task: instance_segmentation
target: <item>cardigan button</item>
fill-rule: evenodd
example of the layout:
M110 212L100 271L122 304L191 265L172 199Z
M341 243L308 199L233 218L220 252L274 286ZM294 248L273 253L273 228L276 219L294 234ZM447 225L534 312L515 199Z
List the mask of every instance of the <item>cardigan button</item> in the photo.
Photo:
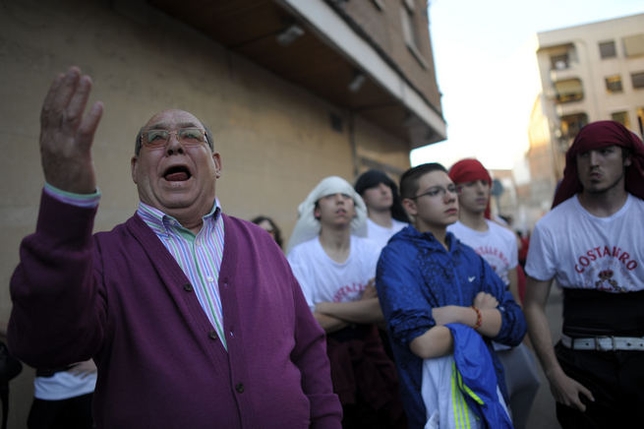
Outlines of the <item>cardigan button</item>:
M215 340L217 340L219 337L216 331L214 330L210 330L208 334L209 338Z
M235 390L239 393L243 393L244 391L244 384L242 383L237 383L235 386Z
M193 290L193 288L191 284L189 283L187 283L183 285L183 289L187 292L192 292Z

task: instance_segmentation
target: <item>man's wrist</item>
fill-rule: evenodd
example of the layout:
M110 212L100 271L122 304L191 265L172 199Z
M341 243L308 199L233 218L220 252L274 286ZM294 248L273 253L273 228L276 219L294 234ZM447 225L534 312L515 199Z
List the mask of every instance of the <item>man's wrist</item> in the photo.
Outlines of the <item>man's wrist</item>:
M482 323L482 315L480 309L473 305L471 307L474 311L476 316L476 320L474 326L473 324L473 329L477 330L478 329L481 327Z
M45 183L44 190L50 196L62 202L79 207L92 208L98 206L101 194L98 188L93 194L78 194L62 190L48 183Z

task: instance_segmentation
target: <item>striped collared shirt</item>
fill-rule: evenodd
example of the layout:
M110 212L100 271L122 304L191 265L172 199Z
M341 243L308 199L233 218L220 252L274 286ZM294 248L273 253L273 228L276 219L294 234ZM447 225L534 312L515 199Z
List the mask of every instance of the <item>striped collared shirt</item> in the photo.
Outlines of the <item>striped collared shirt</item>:
M222 306L218 286L219 273L223 255L224 245L224 223L221 217L221 209L217 201L210 213L203 217L203 226L196 236L192 231L185 228L174 218L140 201L137 213L142 219L154 232L175 259L193 286L203 310L216 330L223 345L226 349L226 342L223 330L223 317Z

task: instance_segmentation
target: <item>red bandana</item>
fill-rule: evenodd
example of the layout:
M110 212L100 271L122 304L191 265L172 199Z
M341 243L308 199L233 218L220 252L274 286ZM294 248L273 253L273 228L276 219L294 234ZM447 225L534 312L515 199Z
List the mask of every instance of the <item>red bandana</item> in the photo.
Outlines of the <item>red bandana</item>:
M464 159L455 163L450 169L448 174L452 181L457 185L482 180L487 182L491 187L492 183L492 179L487 169L476 159ZM490 220L490 206L489 201L485 212L485 217Z
M564 171L564 176L556 191L552 208L571 197L583 189L578 177L576 158L577 155L591 150L615 145L626 148L630 151L632 162L630 166L626 167L625 180L626 191L644 200L644 144L640 138L621 124L614 121L605 120L591 123L583 127L566 153L566 165Z

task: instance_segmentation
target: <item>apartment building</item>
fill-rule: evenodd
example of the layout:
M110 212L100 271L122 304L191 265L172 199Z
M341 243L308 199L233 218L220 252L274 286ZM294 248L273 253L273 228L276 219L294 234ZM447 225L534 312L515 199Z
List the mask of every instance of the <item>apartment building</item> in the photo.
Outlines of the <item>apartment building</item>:
M543 90L542 110L549 124L550 140L557 158L565 152L581 127L592 121L612 119L621 123L640 136L644 135L644 13L630 16L539 33L537 56ZM555 164L563 166L558 158ZM561 169L557 178L561 178Z
M543 92L535 98L528 131L530 145L526 160L530 175L530 181L520 187L522 206L529 228L550 208L557 183L562 178L565 165L565 154L581 127L593 121L602 120L616 120L642 137L644 133L644 13L624 17L537 33L536 57Z
M90 103L102 99L106 108L92 148L102 197L94 230L107 230L134 214L138 200L129 168L138 129L158 110L173 107L193 111L212 131L223 163L223 175L217 185L217 194L226 213L246 219L262 214L273 217L288 237L297 218L297 206L321 178L335 174L352 181L365 169L378 166L395 177L410 166L409 153L414 148L444 140L446 136L428 26L427 0L181 0L4 0L0 17L0 97L0 131L4 155L1 159L2 191L0 233L4 238L0 260L0 324L7 319L12 306L7 285L18 260L19 242L35 228L43 179L38 149L40 107L54 76L74 64L92 76L94 85ZM31 399L33 372L28 367L12 385L9 427L24 428Z

